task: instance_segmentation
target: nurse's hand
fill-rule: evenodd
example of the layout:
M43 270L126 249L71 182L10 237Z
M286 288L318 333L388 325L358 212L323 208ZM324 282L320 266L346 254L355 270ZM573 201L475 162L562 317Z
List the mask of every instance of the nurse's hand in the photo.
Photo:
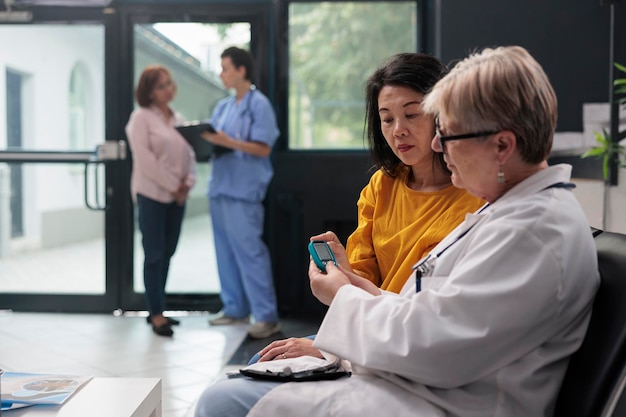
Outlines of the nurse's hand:
M311 242L315 240L320 241L324 241L328 244L334 255L338 265L342 266L349 271L352 271L352 268L349 262L346 251L344 247L341 243L336 234L331 231L327 231L327 232L317 235L309 237Z
M237 146L238 141L232 138L222 131L217 131L216 133L212 133L205 131L200 134L203 138L205 140L215 145L216 145L228 148L233 149Z
M221 130L215 133L210 133L205 131L201 133L202 138L213 144L238 151L240 151L257 157L266 158L270 155L272 148L263 142L248 140L237 140L229 136Z

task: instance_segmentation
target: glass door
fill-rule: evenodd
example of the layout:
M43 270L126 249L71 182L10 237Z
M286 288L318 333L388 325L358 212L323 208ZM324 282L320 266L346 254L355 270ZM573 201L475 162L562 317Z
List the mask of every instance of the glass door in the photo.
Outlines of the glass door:
M97 209L96 199L103 205L106 198L104 189L105 165L93 164L95 146L105 142L105 27L102 10L68 9L61 20L55 17L54 23L46 22L45 12L39 13L36 23L0 24L0 38L4 40L0 60L0 179L0 308L35 311L112 311L115 307L115 289L106 283L105 212ZM96 178L102 186L95 189Z
M243 12L237 7L220 7L190 9L186 6L183 13L180 8L171 7L143 9L135 8L127 10L127 32L130 40L128 62L124 72L132 75L132 85L128 84L127 101L132 102L134 88L144 68L152 64L159 64L168 68L177 86L176 97L170 106L187 121L200 121L209 118L216 103L231 93L224 88L219 75L221 68L221 53L227 46L238 46L251 50L254 56L262 51L263 59L257 61L257 70L264 85L256 85L266 91L268 87L267 47L266 32L264 22L268 15L266 11L255 6ZM218 294L220 289L207 196L207 186L211 168L210 160L197 163L197 181L188 200L179 243L171 262L166 288L168 309L217 311L220 307ZM144 310L143 253L135 206L133 208L133 224L132 229L133 251L132 280L124 281L123 310ZM138 105L133 102L130 111Z

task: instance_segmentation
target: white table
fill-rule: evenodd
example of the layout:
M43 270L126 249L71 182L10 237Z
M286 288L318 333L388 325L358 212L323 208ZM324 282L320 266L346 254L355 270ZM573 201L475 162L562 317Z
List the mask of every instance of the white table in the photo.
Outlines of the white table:
M157 378L93 378L77 392L66 400L64 404L56 406L46 405L38 405L5 412L9 417L161 417L162 398L161 389L161 379Z

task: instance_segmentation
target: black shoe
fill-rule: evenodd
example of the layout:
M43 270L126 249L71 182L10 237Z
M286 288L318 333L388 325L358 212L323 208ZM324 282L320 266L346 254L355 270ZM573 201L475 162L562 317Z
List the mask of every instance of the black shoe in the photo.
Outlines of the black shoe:
M167 320L169 325L180 325L180 321L173 318L167 317L166 318ZM151 318L149 315L146 319L147 323L150 324L151 322Z
M157 334L157 335L170 337L173 336L173 331L170 325L168 324L161 324L163 325L159 326L152 325L153 332Z

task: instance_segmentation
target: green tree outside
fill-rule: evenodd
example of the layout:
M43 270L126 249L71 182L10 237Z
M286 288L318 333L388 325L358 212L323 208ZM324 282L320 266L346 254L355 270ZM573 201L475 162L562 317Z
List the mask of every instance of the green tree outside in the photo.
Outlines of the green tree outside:
M389 56L401 52L413 52L417 50L417 13L415 2L388 2L291 3L289 13L289 132L290 148L295 149L363 149L364 109L364 88L366 79Z

